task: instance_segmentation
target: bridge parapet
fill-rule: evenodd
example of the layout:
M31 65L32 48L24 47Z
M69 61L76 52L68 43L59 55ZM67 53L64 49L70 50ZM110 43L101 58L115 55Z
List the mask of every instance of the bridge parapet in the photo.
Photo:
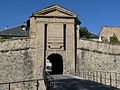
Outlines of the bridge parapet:
M45 79L35 79L31 80L27 80L19 81L12 82L0 83L0 90L45 90L45 87L43 87L44 85L43 80Z
M54 79L46 70L42 71L45 73L43 73L45 85L46 86L46 90L53 90L54 84Z
M94 81L100 83L107 85L109 85L115 87L120 88L120 73L115 72L111 72L99 71L89 70L81 69L79 73L77 75L83 79L88 80Z

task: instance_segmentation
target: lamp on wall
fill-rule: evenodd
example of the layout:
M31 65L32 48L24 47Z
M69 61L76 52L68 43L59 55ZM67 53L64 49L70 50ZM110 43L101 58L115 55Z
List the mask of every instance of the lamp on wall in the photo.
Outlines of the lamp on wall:
M8 26L5 26L4 30L7 30L8 28Z
M21 26L22 30L26 30L26 23L24 22Z

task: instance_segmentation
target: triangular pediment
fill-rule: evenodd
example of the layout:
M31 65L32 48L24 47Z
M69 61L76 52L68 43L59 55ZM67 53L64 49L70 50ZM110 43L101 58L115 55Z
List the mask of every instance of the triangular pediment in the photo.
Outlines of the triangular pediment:
M77 17L77 14L74 13L64 8L57 5L53 5L53 6L46 8L37 12L33 13L34 16L52 16L55 17L53 16L62 17Z

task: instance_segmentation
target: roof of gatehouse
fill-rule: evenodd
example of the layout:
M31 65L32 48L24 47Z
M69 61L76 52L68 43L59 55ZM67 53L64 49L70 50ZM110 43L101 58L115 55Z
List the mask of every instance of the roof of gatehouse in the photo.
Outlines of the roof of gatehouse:
M46 16L44 17L51 16L52 18L52 16L56 17L54 16L59 17L74 17L74 18L78 16L77 14L60 6L58 5L55 5L48 7L33 13L33 16Z

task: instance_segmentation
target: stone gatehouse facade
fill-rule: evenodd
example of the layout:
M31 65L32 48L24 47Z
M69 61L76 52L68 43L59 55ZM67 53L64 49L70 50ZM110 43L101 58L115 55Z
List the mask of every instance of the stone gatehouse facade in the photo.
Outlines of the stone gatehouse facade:
M54 61L52 60L49 61L52 63L53 72L55 68L55 70L58 71L60 70L56 70L57 68L64 71L61 71L62 73L67 74L73 74L74 76L75 70L76 53L77 35L76 37L77 29L77 25L81 24L80 23L77 18L77 14L76 14L61 7L57 5L54 5L54 6L47 8L44 9L40 11L33 13L33 14L30 18L30 41L31 45L33 45L36 49L37 47L37 51L39 51L40 52L35 54L37 54L41 53L41 57L37 59L44 62L44 64L47 64L43 61L46 60L47 60L49 56L49 59L55 59ZM63 67L59 68L59 64L61 63ZM62 56L61 57L60 63L59 60L58 56ZM59 72L58 72L54 72L55 74L59 74ZM39 47L40 50L38 50Z
M51 74L66 74L75 75L76 69L76 65L77 45L77 33L79 32L79 28L80 22L77 18L78 15L58 5L54 5L52 6L44 9L37 12L33 13L29 20L27 21L27 25L25 24L11 28L7 28L4 31L0 32L1 37L5 37L9 36L11 38L4 41L3 39L0 43L0 83L9 82L13 82L17 81L26 80L36 79L43 78L43 70L46 69L46 60L50 60L48 61L52 63L52 70ZM17 84L19 85L13 85L10 87L14 90L19 90L17 89L24 90L28 90L28 89L29 88L24 86ZM40 83L42 87L41 86L40 90L44 89L44 84L42 80ZM30 86L29 89L30 90L34 90L31 84L27 84ZM7 87L3 86L3 90L7 90Z

